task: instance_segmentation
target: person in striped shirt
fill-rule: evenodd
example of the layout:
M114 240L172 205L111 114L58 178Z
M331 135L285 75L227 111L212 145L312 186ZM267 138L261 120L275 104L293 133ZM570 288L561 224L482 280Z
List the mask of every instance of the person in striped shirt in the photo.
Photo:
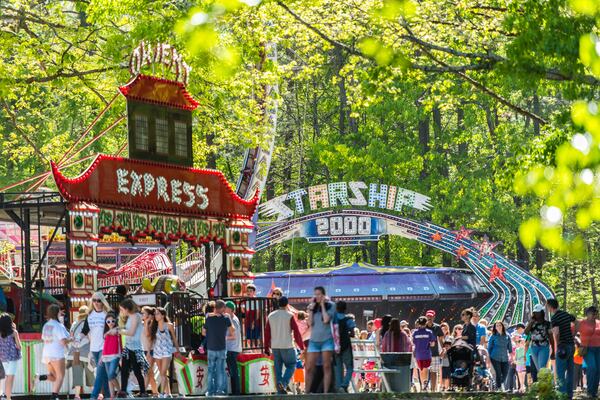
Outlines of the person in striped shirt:
M575 343L573 333L572 326L575 321L575 317L563 310L559 309L559 302L555 299L548 299L546 306L551 318L552 331L554 336L555 347L551 357L555 355L557 378L559 386L559 391L571 398L573 397L574 363L574 359Z

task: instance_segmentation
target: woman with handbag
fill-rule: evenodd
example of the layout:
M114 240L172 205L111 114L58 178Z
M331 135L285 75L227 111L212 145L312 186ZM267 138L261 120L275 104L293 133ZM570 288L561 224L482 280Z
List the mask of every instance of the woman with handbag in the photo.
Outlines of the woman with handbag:
M0 315L0 359L5 372L5 399L10 400L12 395L12 389L18 361L21 357L21 345L18 332L10 315L6 313Z
M547 368L548 362L550 358L550 349L554 349L554 337L552 333L552 327L550 322L545 317L545 308L540 304L533 306L532 317L525 329L525 336L527 334L531 358L538 371L543 368Z
M173 324L170 322L165 309L161 307L157 307L154 314L155 322L151 328L151 340L153 344L153 358L155 359L160 371L160 388L163 397L171 397L171 391L168 373L171 362L174 354L179 354L177 341Z
M589 306L585 311L586 318L578 322L578 330L581 336L581 346L579 349L579 355L583 356L587 367L586 373L587 379L587 395L594 399L598 394L598 388L600 380L600 321L598 318L598 309L594 306Z

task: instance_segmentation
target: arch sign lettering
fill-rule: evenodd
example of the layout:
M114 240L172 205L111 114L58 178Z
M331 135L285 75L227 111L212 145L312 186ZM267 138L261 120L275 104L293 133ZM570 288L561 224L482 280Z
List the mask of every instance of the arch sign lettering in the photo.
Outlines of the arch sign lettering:
M395 235L415 240L450 254L465 263L492 292L492 296L480 311L482 317L492 321L501 320L511 324L522 322L534 305L553 297L553 293L544 283L495 250L499 243L491 243L486 236L480 243L471 238L473 231L461 226L459 230L452 230L424 221L409 218L402 214L424 212L431 209L430 198L410 190L388 185L373 183L368 185L362 182L336 182L297 190L277 197L259 206L260 220L256 243L257 251L294 238L303 238L312 243L324 243L330 246L351 246L377 240L383 235Z

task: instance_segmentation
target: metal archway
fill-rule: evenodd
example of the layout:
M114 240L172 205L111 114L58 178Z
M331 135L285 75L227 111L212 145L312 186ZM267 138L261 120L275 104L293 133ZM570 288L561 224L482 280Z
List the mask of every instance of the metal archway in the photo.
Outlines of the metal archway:
M310 242L325 242L331 245L354 244L367 240L373 240L385 234L402 236L422 243L453 255L462 260L481 280L493 294L489 300L480 310L481 316L491 322L501 320L511 324L522 322L535 304L542 303L554 296L552 292L544 283L509 259L494 251L495 244L488 242L486 238L480 243L471 239L469 230L462 228L458 231L452 231L446 228L427 222L413 220L408 218L383 212L349 209L343 210L331 210L282 221L263 223L257 234L256 251L261 250L296 237L306 238ZM321 224L321 233L324 233L325 220L332 221L337 227L329 229L329 233L319 236L317 222ZM362 236L360 233L359 220L363 225ZM371 225L367 235L366 221ZM350 234L345 234L344 230L348 225ZM339 221L346 225L339 228Z

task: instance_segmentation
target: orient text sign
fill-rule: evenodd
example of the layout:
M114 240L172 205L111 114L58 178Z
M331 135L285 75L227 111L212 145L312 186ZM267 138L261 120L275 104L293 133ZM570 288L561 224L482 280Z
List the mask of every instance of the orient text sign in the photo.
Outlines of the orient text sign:
M410 190L383 184L372 183L368 185L363 182L336 182L299 189L277 197L260 205L260 212L262 216L267 218L274 217L279 221L302 215L306 213L329 208L352 207L361 207L399 211L409 208L424 211L431 209L430 198Z

